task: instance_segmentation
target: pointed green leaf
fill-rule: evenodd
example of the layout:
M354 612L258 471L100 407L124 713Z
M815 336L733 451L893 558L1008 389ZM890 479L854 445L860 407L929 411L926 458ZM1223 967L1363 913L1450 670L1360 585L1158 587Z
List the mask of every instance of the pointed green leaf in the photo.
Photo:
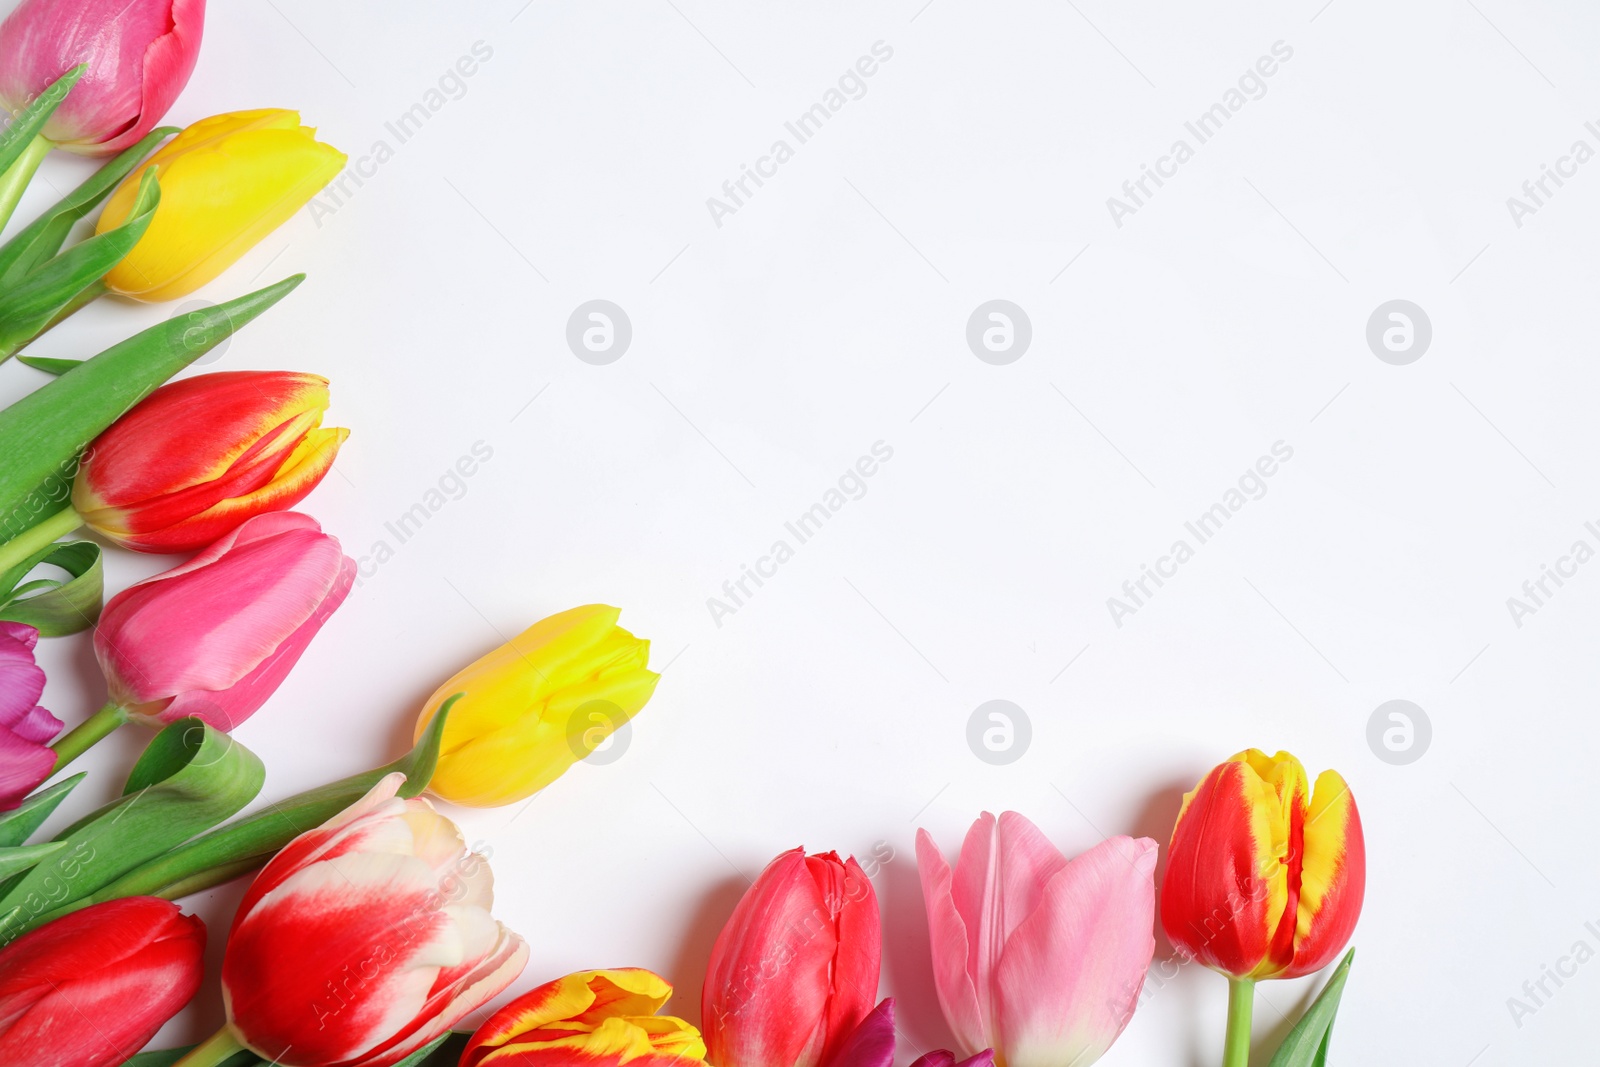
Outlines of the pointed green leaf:
M20 355L16 358L20 363L41 371L58 376L80 365L84 361L80 360Z
M125 1062L121 1067L173 1067L196 1046L188 1046L175 1049L141 1052ZM253 1067L267 1063L249 1051L245 1050L236 1053L217 1064L217 1067Z
M47 842L35 845L25 845L8 848L0 848L0 879L8 879L30 869L67 847L64 842Z
M18 114L0 137L0 172L7 170L26 152L28 147L41 132L56 109L71 89L87 70L87 64L81 64L62 75Z
M80 295L99 283L103 276L123 259L144 234L161 200L155 167L145 170L137 196L124 223L80 242L32 270L16 284L0 290L0 362L9 357L52 324L67 307L81 304Z
M80 772L29 796L16 808L0 815L0 847L10 847L20 845L30 837L74 788L84 779L85 774Z
M262 864L295 837L333 817L360 798L385 776L397 771L407 776L399 795L412 798L425 790L436 768L444 724L459 693L445 702L410 752L395 762L289 798L264 810L217 829L153 859L99 890L46 917L51 918L77 908L125 896L156 895L172 900L231 880ZM0 921L0 940L7 927Z
M6 926L0 936L2 942L41 924L49 914L104 887L128 871L168 852L238 812L257 795L266 777L260 760L238 741L194 718L178 720L157 733L131 771L124 796L73 824L54 839L69 846L49 862L34 868L0 900L0 908L21 907L22 917Z
M108 426L151 391L279 301L304 279L296 274L273 285L178 320L167 319L106 350L0 411L0 500L0 540L10 540L34 522L42 511L41 498L62 501L81 453Z
M101 547L93 541L55 542L0 576L0 620L18 622L35 627L43 637L63 636L86 629L95 623L101 610L104 587ZM60 568L69 576L67 580L45 579L18 585L22 578L40 564Z
M1269 1067L1321 1067L1325 1064L1329 1039L1341 996L1354 957L1354 948L1346 953L1315 1000L1285 1038L1270 1061Z
M179 131L177 127L162 127L153 131L98 170L88 179L0 247L0 292L18 284L35 266L52 258L60 249L75 224L97 205L163 140Z

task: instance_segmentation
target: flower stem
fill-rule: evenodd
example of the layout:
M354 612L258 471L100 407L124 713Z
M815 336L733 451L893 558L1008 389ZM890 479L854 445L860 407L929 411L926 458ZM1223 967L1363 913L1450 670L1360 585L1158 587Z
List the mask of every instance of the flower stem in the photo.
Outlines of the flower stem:
M1229 1001L1223 1067L1248 1067L1251 1044L1254 980L1247 978L1229 978Z
M216 1067L246 1049L226 1025L205 1041L195 1047L181 1059L176 1062L172 1067Z
M89 718L61 738L52 747L58 758L51 774L59 771L95 744L127 722L125 710L117 704L108 703Z
M41 135L34 138L13 163L0 177L0 229L8 221L40 164L54 146Z
M18 564L63 536L83 526L83 518L70 506L66 506L43 520L0 545L0 574Z

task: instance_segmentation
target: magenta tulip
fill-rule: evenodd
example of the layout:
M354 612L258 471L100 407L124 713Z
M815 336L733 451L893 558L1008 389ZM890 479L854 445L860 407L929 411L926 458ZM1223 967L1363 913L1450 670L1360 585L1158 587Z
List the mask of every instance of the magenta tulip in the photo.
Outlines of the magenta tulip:
M15 113L60 76L81 63L88 68L44 128L43 138L69 151L96 156L114 153L132 145L155 127L186 84L194 68L201 40L205 10L204 0L23 0L0 25L0 105Z
M344 555L336 538L322 532L315 519L297 512L276 512L253 517L184 564L131 587L108 601L95 631L95 652L108 681L111 698L132 718L162 725L191 714L226 732L251 716L280 684L322 625L348 594L355 577L355 562Z
M259 709L282 681L353 585L356 569L335 538L322 532L315 520L297 512L273 512L252 517L183 565L132 586L107 602L95 630L94 649L109 688L109 704L55 745L60 767L126 721L134 720L157 726L192 716L219 730L230 731Z
M894 998L885 998L869 1013L845 1040L826 1067L892 1067L895 1058ZM924 1054L912 1063L911 1067L992 1067L994 1059L992 1050L985 1050L958 1063L954 1054L946 1050L937 1050Z
M55 761L55 754L47 745L62 728L62 723L37 703L43 691L46 675L35 663L33 651L38 639L38 630L20 623L0 621L0 812L15 809L24 797L50 774Z
M1148 838L1112 837L1069 862L1026 817L1007 811L998 820L985 812L970 829L953 872L926 831L917 833L918 862L928 915L936 988L943 1013L966 1054L992 1047L999 1067L1085 1067L1099 1059L1117 1038L1133 1014L1154 949L1154 872L1158 846Z

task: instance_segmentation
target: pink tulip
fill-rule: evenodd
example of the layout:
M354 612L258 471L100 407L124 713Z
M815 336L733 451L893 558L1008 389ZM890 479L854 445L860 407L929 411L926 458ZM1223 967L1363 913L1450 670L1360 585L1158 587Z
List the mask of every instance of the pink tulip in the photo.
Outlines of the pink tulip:
M220 974L229 1025L211 1044L227 1051L241 1046L283 1067L387 1067L415 1052L501 992L521 972L529 951L522 939L492 918L493 878L484 857L465 849L459 829L422 799L400 799L396 794L405 777L397 773L386 776L362 799L331 820L293 840L261 871L237 908Z
M999 1067L1087 1067L1105 1054L1132 1016L1153 952L1155 841L1112 837L1069 862L1029 820L1009 811L997 820L985 812L970 829L953 873L926 830L917 833L918 862L928 914L936 988L943 1013L965 1053L993 1047Z
M842 860L834 853L808 856L798 847L775 858L743 896L714 945L702 994L702 1028L709 1062L721 1067L832 1067L839 1050L868 1016L876 1000L881 956L880 921L872 885L855 859Z
M0 621L0 811L11 810L51 773L56 756L47 745L62 728L62 722L37 704L45 685L45 673L35 663L33 652L39 633L33 627L13 622Z
M355 564L311 517L296 512L275 512L252 517L185 564L130 587L107 602L95 632L94 648L108 683L111 701L125 717L162 725L192 715L223 731L233 729L255 712L281 683L322 625L348 594L355 578Z
M89 67L46 125L43 137L70 151L93 156L112 154L132 145L156 126L188 81L200 47L205 11L205 0L23 0L0 26L0 105L15 113L70 68L86 62Z

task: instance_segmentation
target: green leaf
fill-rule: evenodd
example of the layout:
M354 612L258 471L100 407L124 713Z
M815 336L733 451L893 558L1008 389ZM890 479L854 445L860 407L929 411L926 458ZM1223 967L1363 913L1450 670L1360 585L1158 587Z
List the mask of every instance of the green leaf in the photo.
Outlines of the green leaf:
M88 179L0 247L0 292L18 284L34 267L56 255L75 224L97 205L163 140L179 131L177 127L162 127L153 131L98 170Z
M0 620L18 622L35 627L45 637L63 636L86 629L95 623L101 610L104 587L101 547L93 541L53 543L0 576ZM41 564L60 568L69 576L67 580L39 579L19 586L23 578Z
M80 64L65 73L40 94L18 114L0 137L0 172L7 170L27 151L28 147L41 132L54 112L75 84L87 70L87 64Z
M0 879L7 879L31 869L66 847L64 842L47 842L36 845L24 845L7 848L0 848Z
M77 309L84 301L79 298L94 286L94 295L99 295L101 278L124 258L144 234L159 204L160 196L155 167L145 170L136 199L125 221L117 227L84 240L35 268L16 284L0 290L0 361L4 361L43 332L64 312Z
M392 1067L454 1067L459 1061L462 1053L471 1037L470 1033L453 1031L449 1031L417 1052L396 1063Z
M172 1067L197 1046L187 1046L175 1049L143 1052L124 1062L123 1067ZM217 1067L253 1067L267 1062L246 1050L238 1052L221 1062Z
M108 426L151 391L279 301L304 279L296 274L273 285L181 319L167 319L107 349L0 411L0 509L0 540L10 540L31 525L45 509L40 500L63 500L82 451Z
M34 868L0 900L0 908L21 907L22 917L0 925L0 942L38 926L62 907L95 893L125 873L189 840L238 812L257 795L266 777L260 760L236 740L196 719L186 717L168 725L156 735L131 771L123 797L80 820L54 839L69 846L49 863Z
M1324 1067L1332 1028L1342 993L1354 957L1354 948L1346 953L1315 1000L1285 1038L1271 1059L1268 1067Z
M446 701L411 751L394 762L288 798L250 816L221 827L153 859L49 917L95 903L127 896L154 895L175 899L231 880L261 865L296 836L323 823L359 799L386 775L397 771L407 776L399 795L412 798L425 790L435 771L445 720L459 693ZM6 923L0 920L0 933L6 929Z
M41 371L58 376L78 366L85 361L81 360L18 355L18 362Z
M62 801L84 778L85 774L80 772L28 797L16 808L0 815L0 847L10 847L20 845L37 830Z

